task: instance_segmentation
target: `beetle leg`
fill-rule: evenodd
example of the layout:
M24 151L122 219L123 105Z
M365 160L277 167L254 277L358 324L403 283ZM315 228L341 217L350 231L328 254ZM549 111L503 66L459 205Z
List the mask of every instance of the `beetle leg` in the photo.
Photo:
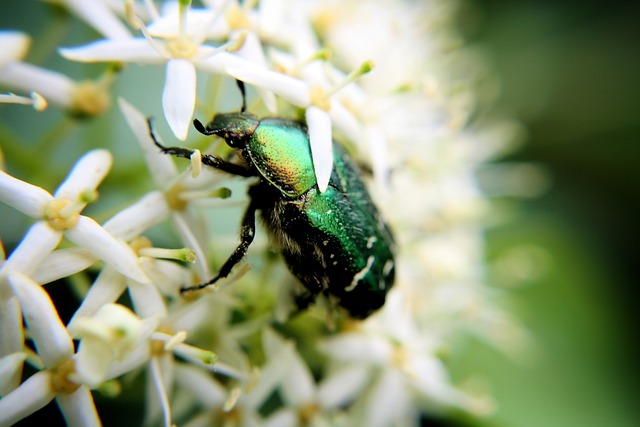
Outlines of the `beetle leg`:
M215 156L207 154L201 154L202 163L207 166L212 167L237 176L248 177L255 176L255 173L245 166L225 161ZM155 134L151 122L151 117L147 119L149 134L156 146L165 154L183 158L190 159L194 152L193 150L182 147L166 147L160 143Z
M234 251L221 268L217 275L207 282L193 286L184 288L181 289L181 293L185 293L202 289L215 283L220 279L228 276L235 265L239 263L245 256L249 247L253 241L255 234L255 216L257 208L257 204L251 201L244 215L240 233L241 241Z

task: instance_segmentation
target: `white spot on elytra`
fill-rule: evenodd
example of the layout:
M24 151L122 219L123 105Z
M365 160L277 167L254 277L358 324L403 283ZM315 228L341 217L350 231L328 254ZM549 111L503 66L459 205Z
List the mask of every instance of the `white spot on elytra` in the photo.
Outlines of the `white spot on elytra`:
M367 264L364 268L354 275L354 276L351 283L348 287L345 288L345 291L348 292L352 291L357 286L359 282L367 273L370 269L375 259L373 255L368 257Z
M377 240L378 239L374 236L371 236L367 241L366 247L370 249Z

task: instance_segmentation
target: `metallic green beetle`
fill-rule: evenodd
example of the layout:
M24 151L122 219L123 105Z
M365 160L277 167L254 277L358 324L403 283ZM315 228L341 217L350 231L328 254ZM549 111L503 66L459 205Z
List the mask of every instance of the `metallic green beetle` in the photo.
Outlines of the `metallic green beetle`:
M197 130L205 135L221 136L229 146L240 151L241 163L232 163L212 155L202 155L202 162L206 165L241 177L258 177L258 182L249 187L250 202L242 220L240 244L222 267L219 273L208 282L182 290L191 291L206 287L229 275L232 269L245 255L255 236L255 213L259 210L266 227L280 247L289 269L305 286L311 297L322 294L332 297L355 318L365 318L383 305L388 291L394 283L395 269L393 254L394 243L389 228L382 220L362 180L358 169L342 146L334 141L334 165L328 188L324 193L320 192L317 185L306 126L302 123L281 118L264 118L260 120L251 113L220 113L205 127L197 119L193 121ZM179 147L165 147L153 138L163 153L189 159L194 151Z

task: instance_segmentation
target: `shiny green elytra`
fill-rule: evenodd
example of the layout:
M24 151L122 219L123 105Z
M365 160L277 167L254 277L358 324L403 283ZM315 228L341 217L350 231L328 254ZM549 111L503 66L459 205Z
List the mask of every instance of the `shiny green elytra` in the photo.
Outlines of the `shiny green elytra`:
M214 278L207 282L184 290L189 291L205 287L228 275L232 269L245 255L255 235L255 213L259 210L266 227L279 246L290 270L302 283L312 297L323 294L332 298L353 317L365 318L383 305L388 291L394 283L395 267L393 255L393 238L387 226L382 220L360 176L359 170L341 145L334 141L334 166L327 190L323 194L319 191L314 171L307 129L303 123L281 118L259 118L246 112L218 114L205 128L198 120L194 120L195 129L206 135L221 136L229 146L240 151L241 163L232 163L211 155L202 155L204 164L234 175L259 178L249 189L250 202L244 215L241 228L241 242ZM193 150L177 147L164 147L155 141L164 153L190 159Z

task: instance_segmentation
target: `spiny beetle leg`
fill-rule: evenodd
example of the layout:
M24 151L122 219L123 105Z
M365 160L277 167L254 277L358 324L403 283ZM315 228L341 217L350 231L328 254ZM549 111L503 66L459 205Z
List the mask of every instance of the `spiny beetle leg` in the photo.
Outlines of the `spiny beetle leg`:
M225 161L215 156L207 154L202 154L201 158L204 165L215 168L234 175L245 177L250 177L255 175L255 173L245 166ZM181 147L166 147L159 142L154 132L151 118L147 118L149 134L156 146L161 149L162 153L188 159L190 159L194 152L194 150Z
M257 206L255 202L251 202L248 207L244 215L241 228L241 241L232 254L224 264L217 275L207 282L190 287L184 288L181 289L181 293L196 291L204 288L216 283L219 279L227 277L230 273L234 266L238 264L245 256L249 247L253 241L255 236L255 217Z

